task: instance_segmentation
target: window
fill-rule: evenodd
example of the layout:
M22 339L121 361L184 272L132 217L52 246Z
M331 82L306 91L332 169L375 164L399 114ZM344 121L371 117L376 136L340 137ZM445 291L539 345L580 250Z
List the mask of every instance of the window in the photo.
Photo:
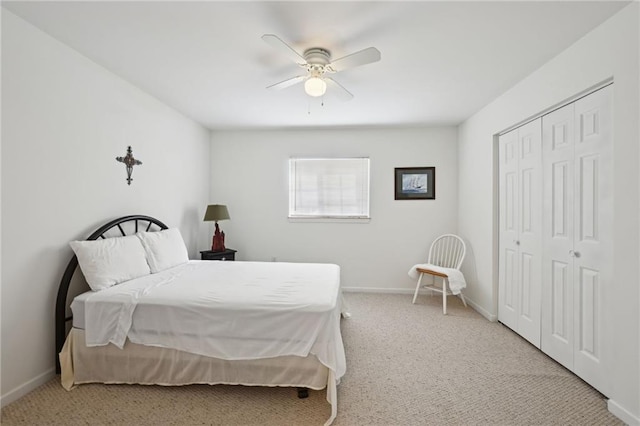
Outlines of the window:
M289 218L369 218L369 158L291 158L289 162Z

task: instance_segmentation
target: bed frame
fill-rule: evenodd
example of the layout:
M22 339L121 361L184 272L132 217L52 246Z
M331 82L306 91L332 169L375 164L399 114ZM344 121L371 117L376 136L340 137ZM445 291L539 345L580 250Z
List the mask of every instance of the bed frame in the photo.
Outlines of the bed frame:
M60 375L61 371L60 363L58 355L62 350L67 334L67 324L74 319L72 315L66 316L70 306L68 298L69 289L74 275L78 266L78 261L76 256L74 255L68 264L62 277L58 291L55 312L55 334L56 348L55 357L56 373ZM131 235L142 230L146 232L163 230L168 228L164 223L152 217L141 215L129 215L111 221L102 226L92 233L86 240L107 239L110 231L117 228L121 236ZM133 226L122 226L129 223L133 223ZM129 227L133 231L128 234L125 230L129 231ZM86 289L89 289L85 282Z

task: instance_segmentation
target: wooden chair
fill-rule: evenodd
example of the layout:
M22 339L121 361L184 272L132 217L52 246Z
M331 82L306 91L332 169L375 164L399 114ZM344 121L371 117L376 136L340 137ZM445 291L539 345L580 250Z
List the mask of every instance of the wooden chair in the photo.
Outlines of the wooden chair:
M445 268L455 269L459 271L466 253L466 246L463 240L456 235L450 234L445 234L435 239L430 247L428 260L427 264L421 265L415 269L419 275L412 303L415 303L422 281L423 275L428 274L434 277L438 277L442 278L442 283L441 287L436 286L435 278L432 279L432 283L422 286L422 287L442 294L443 300L443 314L446 315L447 307L447 296L453 294L449 287L449 275L438 269ZM465 299L461 291L459 295L465 307L467 306Z

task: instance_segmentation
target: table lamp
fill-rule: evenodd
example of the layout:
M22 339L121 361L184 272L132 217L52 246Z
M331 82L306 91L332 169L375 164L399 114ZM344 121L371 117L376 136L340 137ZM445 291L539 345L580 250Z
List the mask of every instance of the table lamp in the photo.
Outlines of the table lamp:
M220 252L225 251L225 247L224 243L225 235L223 231L220 231L218 224L218 221L222 220L226 220L230 219L229 213L226 205L214 204L216 205L208 205L206 212L205 211L204 221L215 221L215 231L213 237L211 250L214 252Z

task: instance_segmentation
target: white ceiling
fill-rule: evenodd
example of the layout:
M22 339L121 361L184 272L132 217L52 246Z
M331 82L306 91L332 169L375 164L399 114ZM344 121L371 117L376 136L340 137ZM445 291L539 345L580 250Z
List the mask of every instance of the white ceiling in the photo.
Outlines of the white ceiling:
M167 104L211 129L285 127L454 125L460 123L630 2L610 1L469 2L158 2L2 2L4 7ZM344 102L333 97L329 89L322 107L320 100L308 97L300 84L281 91L269 91L264 87L301 73L299 67L260 38L265 32L277 35L301 53L308 47L325 47L335 59L373 45L381 51L382 61L338 73L333 77L356 96L352 101Z

